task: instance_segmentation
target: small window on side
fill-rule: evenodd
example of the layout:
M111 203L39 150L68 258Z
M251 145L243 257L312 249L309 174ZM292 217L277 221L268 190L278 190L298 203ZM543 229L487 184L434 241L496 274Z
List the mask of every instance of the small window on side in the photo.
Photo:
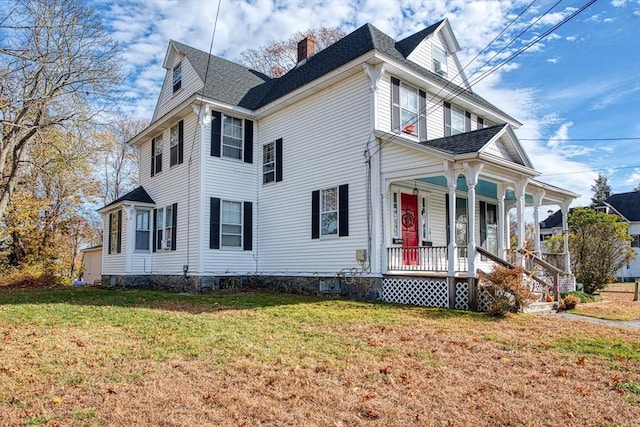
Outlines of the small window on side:
M173 69L173 93L176 93L181 87L181 63L180 61Z

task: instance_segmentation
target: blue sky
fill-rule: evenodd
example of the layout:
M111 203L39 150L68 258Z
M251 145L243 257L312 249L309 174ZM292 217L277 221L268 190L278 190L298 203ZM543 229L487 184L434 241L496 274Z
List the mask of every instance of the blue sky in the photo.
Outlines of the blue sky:
M599 171L607 175L615 193L630 191L640 183L640 0L599 0L541 41L475 85L473 89L524 124L516 132L543 181L583 194L573 205L588 204L592 193L590 188ZM212 53L235 61L243 49L259 47L273 40L288 38L293 32L321 26L339 27L348 32L368 22L398 40L447 17L461 46L458 59L465 65L487 46L517 15L526 10L497 41L490 45L467 69L467 76L504 48L489 66L507 57L584 5L588 0L544 0L476 1L406 0L402 1L370 0L321 1L317 0L222 0ZM151 115L166 71L161 67L169 39L174 39L203 50L209 51L218 2L213 0L92 0L112 37L122 45L126 82L121 91L128 101L122 106L125 112L148 119Z

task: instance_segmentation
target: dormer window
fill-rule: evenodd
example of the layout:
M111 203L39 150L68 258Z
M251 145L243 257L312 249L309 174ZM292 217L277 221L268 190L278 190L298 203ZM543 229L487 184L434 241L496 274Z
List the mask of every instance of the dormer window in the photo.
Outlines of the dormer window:
M442 76L446 76L448 71L447 68L447 56L445 51L434 45L432 49L433 63L433 68L434 72Z
M176 93L181 87L181 62L179 62L173 69L173 93Z

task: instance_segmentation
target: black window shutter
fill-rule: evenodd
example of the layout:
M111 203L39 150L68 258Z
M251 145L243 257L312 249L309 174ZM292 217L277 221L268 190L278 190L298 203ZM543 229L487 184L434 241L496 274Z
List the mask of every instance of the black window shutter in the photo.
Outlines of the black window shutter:
M172 219L171 246L171 250L174 251L176 250L177 226L177 203L172 204Z
M282 156L283 148L283 141L281 137L275 141L275 179L277 183L283 180L283 170L282 172L283 162Z
M221 140L222 122L222 118L221 113L216 111L212 111L211 130L211 156L220 157L221 155Z
M220 249L220 212L221 200L218 198L210 198L210 240L209 249Z
M112 252L111 247L112 249L112 223L113 213L110 213L109 215L108 236L108 254L111 254Z
M248 251L252 251L252 243L253 239L252 232L252 202L248 202L244 201L243 224L243 250Z
M320 190L316 190L312 192L312 210L311 221L312 221L311 228L311 235L312 239L318 239L320 236Z
M471 129L471 113L467 111L465 111L465 132L469 132Z
M244 163L253 163L253 121L246 119L244 121Z
M151 141L151 176L153 177L155 174L155 143L153 139Z
M179 164L183 163L184 157L184 124L183 120L180 120L178 124L178 162Z
M157 209L153 209L153 223L152 244L152 252L156 252L157 248Z
M419 130L419 137L420 141L427 141L427 128L426 105L426 94L423 90L419 90L419 122L418 126Z
M339 195L338 205L339 203L338 222L338 232L339 236L349 236L349 221L348 190L348 184L344 184L339 186L338 197Z
M400 80L396 78L392 77L391 80L391 94L392 98L391 115L391 121L392 131L400 132L400 93L399 95Z
M444 104L444 135L447 136L451 136L451 104L445 101Z
M117 221L117 225L118 229L117 230L117 253L121 253L122 241L122 210L118 210Z

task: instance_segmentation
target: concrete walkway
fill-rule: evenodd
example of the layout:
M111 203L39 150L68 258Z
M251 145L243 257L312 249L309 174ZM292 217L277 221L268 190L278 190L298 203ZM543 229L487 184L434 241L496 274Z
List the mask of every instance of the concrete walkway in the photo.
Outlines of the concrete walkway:
M631 321L622 321L601 319L587 316L580 315L564 312L560 312L552 314L548 316L554 316L572 320L579 320L594 323L617 327L636 329L640 329L640 319L636 319Z

